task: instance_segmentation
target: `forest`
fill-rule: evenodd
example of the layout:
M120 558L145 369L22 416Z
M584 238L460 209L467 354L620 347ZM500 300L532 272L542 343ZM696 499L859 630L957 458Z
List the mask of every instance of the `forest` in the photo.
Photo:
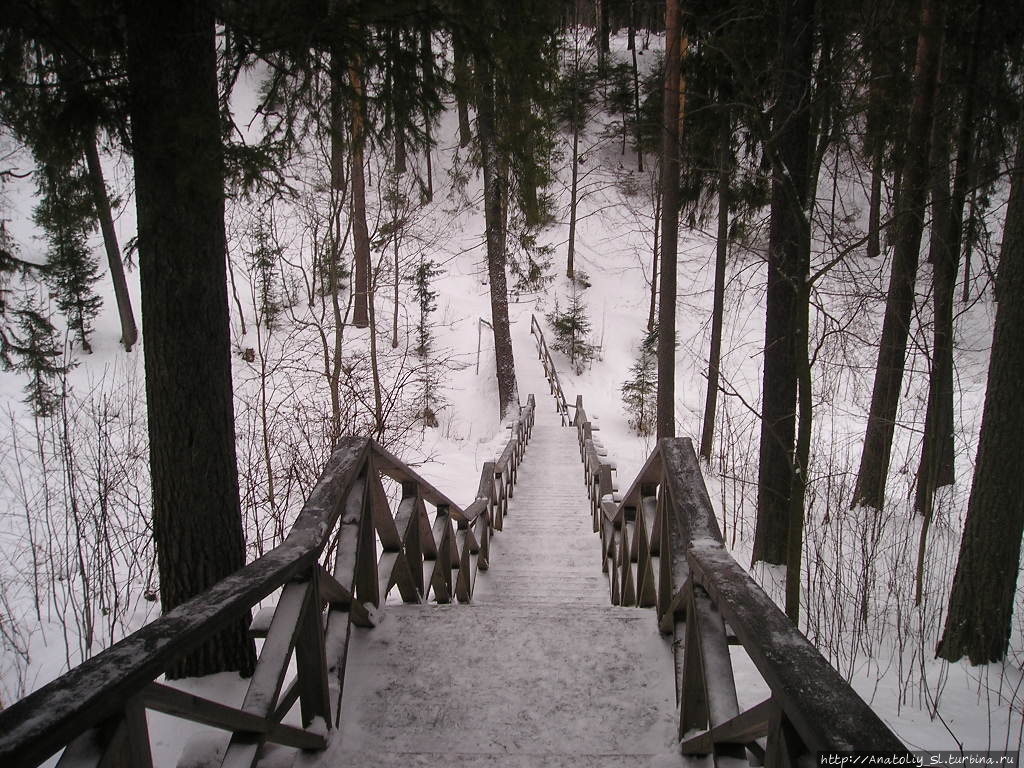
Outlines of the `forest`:
M519 386L532 357L531 315L545 326L568 398L583 394L617 460L618 485L626 488L662 437L692 437L728 547L792 620L910 748L1019 749L1024 731L1024 600L1018 582L1024 521L1024 303L1024 69L1024 13L1007 0L503 0L158 1L10 0L0 22L0 449L0 708L5 707L279 545L342 437L368 436L456 499L472 499L480 466L504 446L505 426L531 393L548 409L549 393ZM241 619L168 672L168 678L253 671L255 654Z

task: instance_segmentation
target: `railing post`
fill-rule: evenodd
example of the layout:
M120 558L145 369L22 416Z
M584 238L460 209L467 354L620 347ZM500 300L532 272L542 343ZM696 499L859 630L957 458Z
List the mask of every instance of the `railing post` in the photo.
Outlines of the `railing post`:
M311 572L307 594L307 605L303 613L295 649L301 712L303 726L308 728L315 718L320 717L329 728L331 717L330 697L327 676L327 667L319 585L319 567L314 567Z

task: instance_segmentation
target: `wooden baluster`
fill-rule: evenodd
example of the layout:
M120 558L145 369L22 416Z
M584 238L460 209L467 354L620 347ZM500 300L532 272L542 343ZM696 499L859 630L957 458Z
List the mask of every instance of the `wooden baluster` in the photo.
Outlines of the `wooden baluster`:
M780 706L776 706L770 720L764 759L764 768L795 768L798 764L798 759L806 750L799 736Z
M422 502L419 496L418 482L404 480L401 484L402 490L402 499L399 507L407 507L408 519L403 519L404 527L401 523L398 527L403 536L403 548L421 603L425 598L422 564L423 560L420 533L420 510Z
M311 581L291 581L283 589L255 669L241 707L242 711L268 721L275 711L290 659L303 623L304 614L313 609L319 616L319 603L315 608L310 605L309 595ZM238 731L233 734L222 763L225 768L252 768L258 760L265 738L265 732ZM363 507L364 523L368 517L365 502Z
M653 485L641 486L641 503L637 516L636 550L637 554L637 594L639 607L649 607L657 605L657 591L655 576L658 558L652 556L652 548L651 543L655 536L656 526L656 499L653 495ZM646 489L649 495L643 495Z
M303 612L295 649L298 687L303 727L309 727L315 718L322 718L325 724L330 728L331 720L330 699L327 676L327 667L322 620L321 601L319 587L319 567L313 570L306 596L307 604Z
M355 576L355 597L363 603L370 603L376 607L381 605L381 588L378 570L375 529L373 522L374 497L368 492L363 499L358 532L359 540ZM368 477L379 482L377 472L371 460L368 464ZM386 580L384 587L386 592L390 584Z
M631 515L635 516L635 507L624 507L622 511L620 532L621 536L618 555L619 565L621 572L620 580L621 586L621 604L625 606L635 606L637 598L634 568L631 556L635 534L635 521Z
M68 744L57 764L57 768L83 768L90 765L99 768L153 768L145 708L142 697L137 695L127 699L121 713L96 727L85 731Z
M680 739L687 731L711 729L735 718L739 713L736 692L724 621L702 585L692 585L688 592L688 607L685 624L685 638L679 732ZM740 759L746 756L743 747L735 744L715 744L713 748L716 756L727 756ZM708 669L714 670L712 684L708 680Z

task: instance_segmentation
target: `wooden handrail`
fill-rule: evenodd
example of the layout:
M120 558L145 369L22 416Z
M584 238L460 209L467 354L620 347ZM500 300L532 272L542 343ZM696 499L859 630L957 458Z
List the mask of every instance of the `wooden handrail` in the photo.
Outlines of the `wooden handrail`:
M148 708L232 731L223 765L256 765L263 743L269 741L309 749L323 748L327 741L316 721L332 726L341 699L350 625L372 626L389 592L396 587L404 601L470 602L478 570L487 569L491 533L500 528L534 422L535 400L532 394L508 426L512 430L499 462L485 462L476 500L464 510L370 438L342 438L284 541L278 547L33 693L0 712L0 766L36 766L66 746L63 762L143 768L152 764L144 712ZM282 590L267 627L250 631L266 637L242 707L225 706L154 682L168 667L277 590ZM383 475L401 484L401 500L392 511L380 480ZM287 726L280 722L296 701L301 705L303 728ZM296 660L297 677L285 685L292 654ZM435 507L433 523L424 504Z
M753 764L793 765L817 751L861 749L906 753L906 747L794 625L726 549L690 438L661 439L628 490L620 496L615 486L615 466L594 434L596 428L578 395L572 425L576 428L595 531L601 536L602 568L608 575L612 604L654 608L661 631L676 635L677 698L680 703L679 735L683 753L738 757L749 756ZM728 645L733 638L742 645L771 690L771 698L740 712Z
M551 393L556 403L556 412L560 414L562 426L566 426L568 419L568 404L560 384L556 368L548 350L542 329L535 316L531 313L531 333L535 338L538 354L543 366L545 375L549 383Z

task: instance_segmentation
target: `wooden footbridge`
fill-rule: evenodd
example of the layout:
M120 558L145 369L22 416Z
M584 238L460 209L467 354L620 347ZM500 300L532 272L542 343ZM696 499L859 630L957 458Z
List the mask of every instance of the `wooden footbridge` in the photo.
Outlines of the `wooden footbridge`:
M614 468L580 399L567 403L538 324L532 323L539 358L556 407L539 407L531 395L510 424L510 438L498 459L484 464L476 499L463 509L370 439L342 440L284 543L252 564L0 713L0 767L35 766L60 753L59 766L149 766L153 764L146 712L160 712L220 729L226 737L204 756L192 750L189 765L258 766L563 766L673 766L728 757L773 767L803 764L820 751L864 749L904 752L905 747L796 629L726 550L689 439L662 440L625 493L617 492ZM263 640L258 665L242 701L223 704L157 681L167 667L229 621L276 595L275 607L256 612L250 631ZM758 671L768 692L761 702L741 710L733 672L733 657Z

